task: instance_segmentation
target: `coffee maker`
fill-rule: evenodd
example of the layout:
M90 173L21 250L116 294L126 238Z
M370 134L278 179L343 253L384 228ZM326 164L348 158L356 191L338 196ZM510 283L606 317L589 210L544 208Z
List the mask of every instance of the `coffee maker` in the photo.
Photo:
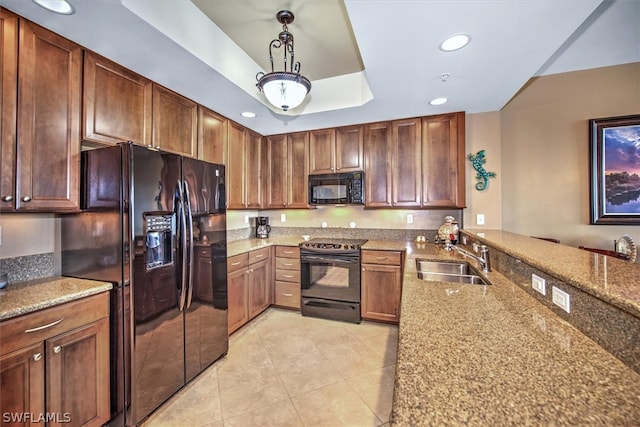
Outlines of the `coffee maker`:
M269 224L269 217L256 217L256 238L268 238L271 230L271 228Z

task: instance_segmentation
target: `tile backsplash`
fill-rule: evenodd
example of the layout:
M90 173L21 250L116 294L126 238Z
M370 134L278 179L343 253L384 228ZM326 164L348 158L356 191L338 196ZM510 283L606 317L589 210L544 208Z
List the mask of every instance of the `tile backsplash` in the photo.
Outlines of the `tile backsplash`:
M54 275L54 252L0 259L0 271L8 274L8 284L46 277L50 277Z

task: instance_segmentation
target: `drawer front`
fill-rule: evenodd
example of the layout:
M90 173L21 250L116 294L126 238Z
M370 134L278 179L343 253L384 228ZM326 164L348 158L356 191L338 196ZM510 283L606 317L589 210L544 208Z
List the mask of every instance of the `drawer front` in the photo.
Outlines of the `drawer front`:
M270 249L271 248L268 247L257 250L251 251L249 254L249 264L252 264L258 262L263 261L269 258L270 254Z
M0 354L4 354L47 339L95 321L109 316L109 292L104 292L99 294L55 306L4 321L0 323Z
M300 263L299 259L285 258L277 257L276 260L276 269L295 270L299 271L300 269Z
M290 270L276 269L275 280L278 281L282 281L296 283L299 287L300 281L300 271Z
M227 271L230 272L245 268L248 266L249 260L248 254L245 253L230 257L227 260Z
M398 251L388 251L366 250L362 250L361 256L362 254L361 262L371 264L396 265L401 265L401 261L402 253Z
M300 255L299 247L283 246L277 246L275 250L276 252L276 257L289 258L295 258L299 259Z
M275 304L279 306L300 309L300 285L288 282L284 282L276 281L275 286Z

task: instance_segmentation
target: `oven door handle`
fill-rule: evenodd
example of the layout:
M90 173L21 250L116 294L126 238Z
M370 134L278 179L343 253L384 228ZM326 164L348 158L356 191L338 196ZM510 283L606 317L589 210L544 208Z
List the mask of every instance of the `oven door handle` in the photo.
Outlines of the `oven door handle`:
M310 255L301 255L301 261L318 261L332 263L358 264L357 258L345 259L344 258L330 257Z

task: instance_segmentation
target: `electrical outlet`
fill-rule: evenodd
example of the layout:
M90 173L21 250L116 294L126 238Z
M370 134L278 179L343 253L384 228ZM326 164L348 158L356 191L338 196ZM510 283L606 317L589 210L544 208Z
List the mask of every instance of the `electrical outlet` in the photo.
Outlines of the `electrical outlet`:
M485 215L483 214L477 214L476 217L476 224L479 225L484 225L485 223Z
M532 288L543 295L546 295L546 281L545 279L534 274L532 274Z
M356 222L352 221L351 221L349 225L351 229L352 228L355 228L356 226Z
M561 308L568 313L570 313L570 295L566 292L554 286L552 288L552 299L553 303Z
M244 223L247 224L249 223L249 215L244 215Z
M407 214L407 224L413 224L414 220L413 214Z
M284 223L285 221L286 223L286 214L282 213L280 219L280 221Z

